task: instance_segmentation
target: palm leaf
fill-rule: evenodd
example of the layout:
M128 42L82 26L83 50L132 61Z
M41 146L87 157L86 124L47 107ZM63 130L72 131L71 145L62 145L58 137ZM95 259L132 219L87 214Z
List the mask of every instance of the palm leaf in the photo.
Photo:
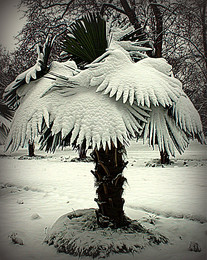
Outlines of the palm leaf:
M149 139L149 145L151 145L154 149L156 144L157 146L158 144L159 151L165 151L170 155L175 156L175 152L177 149L179 153L183 153L189 143L189 141L187 137L183 131L176 124L175 120L171 117L168 114L168 110L162 107L163 106L157 106L159 107L152 106L152 111L149 113L150 117L144 129L143 138L143 142L145 143L148 137Z
M37 59L35 65L24 72L17 76L15 80L8 85L4 92L3 97L9 107L15 109L19 106L19 101L20 97L18 94L18 90L23 87L24 88L28 86L27 84L31 81L33 81L40 78L48 72L48 61L49 57L52 47L53 43L53 39L52 39L48 37L45 42L43 46L43 48L41 45L37 45Z
M104 53L107 47L106 30L106 23L104 19L98 14L90 13L82 18L74 22L70 27L70 34L65 37L64 46L63 50L72 55L72 59L78 63L83 62L89 63L91 62Z
M203 133L203 129L200 117L198 112L195 108L193 104L187 96L183 93L183 95L179 98L177 102L173 104L172 111L172 115L174 116L176 124L177 125L185 132L188 137L192 139L196 138L201 143L205 143L205 138Z

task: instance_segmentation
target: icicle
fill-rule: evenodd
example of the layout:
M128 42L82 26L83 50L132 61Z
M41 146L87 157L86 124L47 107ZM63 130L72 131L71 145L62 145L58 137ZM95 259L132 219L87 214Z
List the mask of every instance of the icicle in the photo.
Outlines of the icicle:
M127 99L128 101L129 91L129 87L125 87L127 88L124 88L123 97L123 103L126 103Z
M110 95L110 99L112 97L116 94L118 86L114 86L111 91L109 97Z
M118 90L116 94L116 101L118 101L122 95L123 91L123 86L122 85L118 87Z
M27 84L29 84L31 76L29 71L26 75L25 80Z
M97 142L97 150L99 150L101 146L101 142L99 142L101 141Z
M49 114L47 110L45 109L44 108L43 113L44 119L47 126L49 129L50 124L49 119Z
M102 139L102 142L103 150L106 150L106 141Z
M149 107L150 107L150 100L149 95L145 95L144 99L145 103L146 106Z
M116 148L117 148L117 138L115 133L111 136L111 140ZM111 145L110 144L110 146L111 146Z
M85 138L85 132L83 128L83 126L79 132L79 135L77 140L77 144L81 145L83 141Z
M120 134L117 136L120 143L123 144L124 144L124 139L128 140L126 139L128 139L125 135L125 138ZM114 144L117 149L117 138L116 141Z
M130 105L132 105L134 101L134 89L132 88L129 93L129 101Z
M144 101L143 94L140 90L139 93L136 89L135 94L135 95L138 107L141 103L143 107L144 105Z
M109 150L111 150L111 146L112 142L111 137L110 140L107 142Z
M106 95L107 94L111 91L113 87L112 84L109 83L109 84L103 93Z
M104 75L100 75L102 76L94 77L92 78L90 82L91 87L99 86L100 84L104 82L105 78L105 76Z
M105 90L108 86L108 80L105 79L97 89L96 92L99 92Z
M74 128L72 132L71 141L71 143L73 143L78 135L79 133L80 128L80 124L77 122L76 121Z

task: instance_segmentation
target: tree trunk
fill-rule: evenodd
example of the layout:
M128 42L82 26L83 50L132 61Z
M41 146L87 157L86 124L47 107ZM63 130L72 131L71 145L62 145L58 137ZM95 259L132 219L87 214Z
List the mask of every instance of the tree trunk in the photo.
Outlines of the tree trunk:
M102 147L99 150L95 149L92 154L95 164L95 171L92 171L93 175L95 176L97 189L96 192L98 196L95 200L97 203L99 208L97 212L97 221L99 225L103 227L112 226L115 228L127 225L128 223L123 210L124 200L122 197L123 191L123 185L126 180L122 174L123 170L127 164L123 159L123 154L125 151L124 147L119 141L116 149L113 143L110 151L107 146L105 151Z
M80 149L79 152L79 159L82 160L86 159L86 157L87 151L83 149Z
M86 159L87 150L86 149L86 143L85 140L82 144L82 146L81 144L78 150L79 155L79 159L82 160Z
M141 24L136 15L134 6L130 7L130 6L127 0L120 0L120 2L125 12L128 17L130 22L134 27L137 31L137 36L140 41L145 40L148 38L146 33L143 29Z
M30 141L29 139L28 146L29 157L31 157L35 156L34 151L35 148L34 141Z
M156 24L156 30L155 35L156 39L154 44L155 50L155 57L158 58L162 57L162 52L163 34L163 16L160 10L156 4L157 4L156 0L149 0L149 1L151 4L152 9L154 13Z
M170 164L169 156L167 152L165 151L160 151L161 163L162 164Z

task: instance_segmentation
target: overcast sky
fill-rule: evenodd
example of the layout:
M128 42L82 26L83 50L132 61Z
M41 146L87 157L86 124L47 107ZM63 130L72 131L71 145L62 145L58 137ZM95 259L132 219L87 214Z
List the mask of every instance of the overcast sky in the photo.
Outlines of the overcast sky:
M1 44L9 50L13 50L15 47L15 42L13 38L18 32L22 27L24 23L24 21L20 19L21 15L17 10L16 6L18 2L18 0L0 0L0 44Z

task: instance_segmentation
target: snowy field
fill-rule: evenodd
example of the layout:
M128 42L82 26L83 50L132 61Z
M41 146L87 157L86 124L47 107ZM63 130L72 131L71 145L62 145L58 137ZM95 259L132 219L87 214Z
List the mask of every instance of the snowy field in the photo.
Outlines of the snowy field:
M128 182L125 187L125 212L130 218L139 220L142 224L151 230L155 230L168 237L170 242L166 245L148 247L139 254L129 255L111 255L108 259L168 260L207 260L207 207L206 203L207 193L207 146L201 146L197 142L193 142L183 156L178 155L173 160L173 164L163 167L156 164L159 155L158 151L154 151L141 143L132 143L128 150L127 160L130 162L124 172ZM21 160L21 156L27 154L27 149L23 149L11 155L3 156L3 147L0 147L0 164L1 168L0 179L0 260L71 260L79 258L56 252L54 246L49 246L43 242L48 230L61 215L79 209L96 207L94 200L95 195L94 180L90 172L94 167L93 163L80 163L70 162L71 158L78 156L71 149L59 150L54 154L49 154L36 150L36 155L43 155L43 159ZM201 251L199 252L189 251L190 242L197 242ZM12 243L12 236L17 238L23 245Z

